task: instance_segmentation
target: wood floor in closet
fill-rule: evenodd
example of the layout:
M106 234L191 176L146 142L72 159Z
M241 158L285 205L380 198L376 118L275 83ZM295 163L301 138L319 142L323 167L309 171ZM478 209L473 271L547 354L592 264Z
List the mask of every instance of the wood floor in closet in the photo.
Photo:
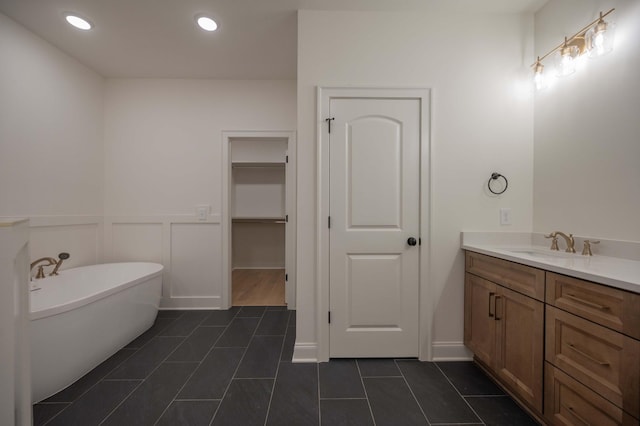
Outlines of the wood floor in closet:
M233 306L285 306L285 274L284 269L235 269L232 273L232 302Z

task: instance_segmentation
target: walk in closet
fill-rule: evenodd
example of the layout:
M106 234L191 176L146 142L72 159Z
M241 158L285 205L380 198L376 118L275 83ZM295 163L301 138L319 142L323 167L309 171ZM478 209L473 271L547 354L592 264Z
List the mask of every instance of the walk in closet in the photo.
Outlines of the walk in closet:
M229 190L231 233L231 279L232 283L231 302L233 306L242 306L287 305L285 286L288 277L287 270L288 196L288 182L287 159L288 139L273 137L240 137L229 139L230 173L230 186Z

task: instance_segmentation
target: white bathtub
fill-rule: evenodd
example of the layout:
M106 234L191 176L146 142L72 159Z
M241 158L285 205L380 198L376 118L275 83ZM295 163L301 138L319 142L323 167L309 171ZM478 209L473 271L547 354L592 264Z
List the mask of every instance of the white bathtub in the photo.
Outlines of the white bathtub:
M151 326L156 318L161 295L163 266L155 263L113 263L82 267L61 271L58 276L37 280L33 283L41 289L30 292L31 346L32 400L37 403L65 388L112 355Z

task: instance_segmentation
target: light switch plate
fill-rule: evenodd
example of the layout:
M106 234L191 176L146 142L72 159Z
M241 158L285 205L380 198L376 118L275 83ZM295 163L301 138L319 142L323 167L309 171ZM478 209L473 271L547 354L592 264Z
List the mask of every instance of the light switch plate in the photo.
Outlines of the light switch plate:
M208 205L198 205L200 206L196 206L196 215L198 220L201 221L206 221L210 211L210 206Z
M511 212L511 208L501 208L500 211L500 224L503 225L511 225L512 223Z

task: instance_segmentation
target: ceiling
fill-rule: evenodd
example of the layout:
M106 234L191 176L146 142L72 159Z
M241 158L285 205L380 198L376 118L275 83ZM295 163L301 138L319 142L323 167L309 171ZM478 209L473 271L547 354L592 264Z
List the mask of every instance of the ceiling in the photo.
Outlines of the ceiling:
M548 0L0 0L0 12L16 21L105 77L256 79L296 79L297 24L296 11L300 9L325 10L403 10L427 12L437 10L445 10L463 13L512 13L535 12ZM70 27L63 19L64 12L74 12L89 19L94 25L93 31L85 32ZM210 14L219 23L219 29L211 34L201 31L195 25L194 16L200 13Z

